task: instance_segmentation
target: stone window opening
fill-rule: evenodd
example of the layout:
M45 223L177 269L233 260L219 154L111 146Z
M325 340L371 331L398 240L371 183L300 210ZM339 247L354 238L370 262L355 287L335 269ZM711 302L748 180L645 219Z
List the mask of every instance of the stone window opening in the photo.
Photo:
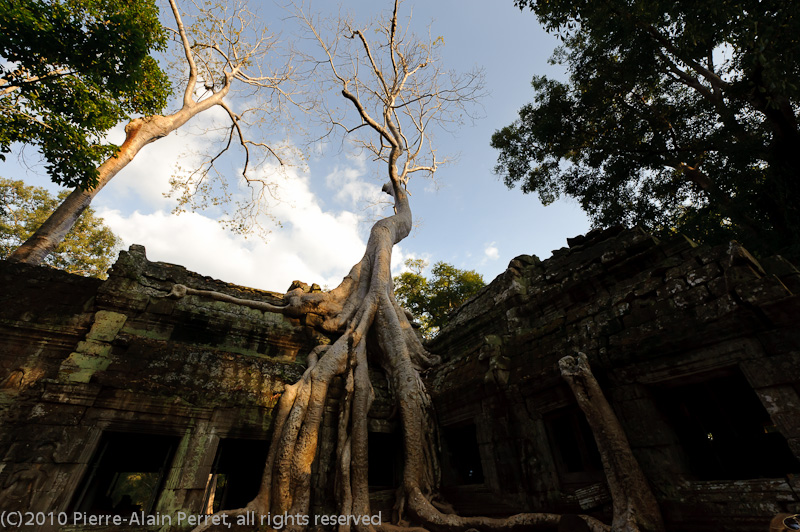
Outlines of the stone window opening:
M403 458L401 436L399 433L378 432L369 431L368 436L368 486L370 491L394 490L401 484Z
M93 457L73 500L72 511L101 515L129 515L142 512L148 515L153 513L165 479L179 441L179 437L134 433L105 432L101 437Z
M224 438L220 440L212 467L208 477L204 499L203 507L205 514L212 514L219 511L245 507L257 494L260 487L268 452L269 442L264 440L252 440L244 439Z
M790 473L800 472L800 463L790 450L784 436L778 431L760 400L737 366L676 379L655 385L652 390L655 403L674 431L686 456L688 469L699 480L740 480L762 478L781 478Z
M576 404L571 404L548 413L543 417L557 472L563 489L568 491L599 482L604 478L601 458L593 434L584 414Z
M443 447L442 459L442 481L445 486L456 486L484 484L484 476L478 443L476 425L472 423L443 427L441 435Z

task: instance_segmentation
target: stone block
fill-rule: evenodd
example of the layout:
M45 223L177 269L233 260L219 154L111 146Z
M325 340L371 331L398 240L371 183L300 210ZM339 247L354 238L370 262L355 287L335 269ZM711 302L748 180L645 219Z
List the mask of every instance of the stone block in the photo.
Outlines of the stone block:
M675 303L676 308L683 309L694 307L706 301L711 297L706 287L701 285L702 286L697 286L686 291L678 293L672 298Z
M127 319L126 315L110 311L100 310L95 315L95 320L87 336L87 340L93 340L99 342L111 342L122 327Z
M759 306L760 311L776 326L788 326L790 327L798 322L798 316L800 316L800 294L792 295L784 295L786 296L761 303ZM781 295L780 291L778 290L771 295ZM764 299L770 299L765 293Z
M737 287L740 285L746 285L754 281L761 279L764 276L750 265L737 265L729 267L724 270L724 273L729 290Z
M743 300L752 305L761 305L782 299L792 295L790 290L782 284L778 278L774 276L767 276L744 286L736 286L735 291Z
M733 290L729 286L728 279L724 276L719 276L708 282L707 286L709 291L713 297L720 297L726 295Z
M176 304L175 300L164 298L151 298L146 308L146 312L154 314L167 315L171 314L174 310Z
M86 356L103 358L107 358L111 351L111 345L108 343L89 339L89 340L79 342L76 347L76 352Z
M686 236L680 234L663 242L659 246L667 257L680 254L688 251L692 251L697 248L697 244Z
M748 380L755 389L792 383L800 381L800 353L796 352L783 355L766 357L744 362L740 365Z
M670 281L675 279L686 280L687 274L695 270L699 269L699 263L693 259L688 261L684 261L672 268L666 271L664 275L666 281Z
M111 362L111 358L104 356L99 356L77 352L73 352L62 364L59 370L59 375L61 379L69 382L74 382L89 383L95 373L107 369Z
M681 279L672 279L667 281L663 286L656 291L658 299L665 299L673 297L674 295L687 289L686 282Z
M601 506L611 501L611 496L605 483L597 483L585 487L576 489L575 495L582 510L590 510Z
M78 425L81 421L88 408L77 405L62 405L51 403L40 402L35 404L28 413L27 420L41 426L54 425Z
M698 322L708 322L715 321L737 310L739 306L737 302L729 295L723 296L703 304L693 307L692 312Z

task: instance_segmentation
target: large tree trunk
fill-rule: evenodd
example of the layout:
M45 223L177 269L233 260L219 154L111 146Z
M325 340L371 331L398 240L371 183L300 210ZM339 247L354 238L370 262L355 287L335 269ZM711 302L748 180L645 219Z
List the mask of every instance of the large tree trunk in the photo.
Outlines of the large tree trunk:
M101 164L98 168L98 184L90 189L76 188L34 233L7 258L7 261L38 265L55 250L75 224L80 216L104 186L126 166L130 163L144 146L165 136L179 128L197 114L219 103L229 90L230 80L225 87L210 97L197 103L187 99L180 110L168 116L156 115L134 119L125 126L126 138L118 152Z
M665 530L658 504L642 471L632 452L625 433L612 408L606 399L590 368L587 358L583 353L574 357L568 356L561 359L559 365L562 375L571 387L579 406L585 415L596 441L613 501L613 516L612 531L617 532L661 532Z
M330 384L335 376L343 376L344 396L339 399L339 416L335 458L336 496L339 515L371 516L368 488L367 417L373 396L367 365L378 362L391 382L395 403L401 416L404 465L402 485L398 488L393 521L400 526L443 531L478 529L484 532L495 532L554 527L560 523L561 515L545 513L518 514L508 518L464 517L440 511L434 502L439 486L438 445L432 405L419 372L437 361L424 349L393 295L390 267L392 247L407 235L411 227L411 213L403 187L395 179L389 189L395 198L395 214L374 224L364 256L338 287L330 292L304 293L300 288L287 292L285 307L239 299L227 295L174 285L170 297L200 296L298 316L310 312L325 315L324 329L341 334L331 346L319 346L309 353L307 370L299 381L287 386L276 408L273 434L259 494L245 508L220 512L235 517L249 510L259 515L309 515L312 465L316 458L321 424ZM589 422L600 451L613 501L614 522L611 528L590 516L580 516L591 532L664 532L659 507L634 457L623 430L591 372L584 355L577 358L565 357L559 364ZM365 340L372 331L378 348L368 356ZM357 523L356 531L375 531L373 524ZM227 529L209 524L196 528L195 532ZM340 532L349 532L350 525L340 526ZM302 524L294 524L289 530L303 529ZM382 525L386 531L396 526Z
M410 124L420 140L410 143L398 124L409 103L431 98L431 93L411 98L405 85L410 76L428 64L427 59L409 64L408 57L419 52L401 53L396 33L398 0L391 20L385 27L391 59L386 62L389 71L380 70L363 32L348 29L347 38L362 42L366 69L371 71L381 86L380 90L370 89L380 101L380 115L374 117L359 98L358 73L352 79L340 72L333 54L310 23L311 30L324 49L337 83L341 82L342 95L353 104L364 124L380 137L380 141L363 146L388 165L389 182L383 189L394 198L395 213L373 224L364 255L338 287L329 292L304 293L299 287L286 294L284 307L174 285L170 297L203 296L297 316L311 312L324 317L322 328L339 335L332 345L316 347L308 357L308 367L299 382L287 385L274 414L273 434L259 494L243 509L220 512L234 517L248 510L261 515L307 515L310 507L312 465L317 455L322 420L332 380L339 375L344 385L344 394L338 398L339 409L335 451L336 500L339 516L371 516L368 487L367 416L374 396L367 366L373 362L381 366L391 386L394 401L401 418L404 465L402 483L397 491L392 525L381 525L387 531L397 525L442 531L476 529L486 532L557 527L562 517L547 513L520 514L504 519L465 517L442 512L434 502L439 486L438 441L431 401L419 372L437 361L426 352L394 297L390 266L393 247L409 234L413 221L404 185L413 171L435 172L436 158L429 167L415 162L425 139L424 130L431 117L423 110ZM611 492L626 497L640 485L628 486L625 472L614 472L624 486ZM339 526L339 532L376 530L374 524L360 520L352 526ZM592 517L580 516L592 532L606 531L610 528ZM226 526L202 525L194 531L226 530ZM615 505L615 510L629 507L627 501ZM289 529L301 529L303 524L293 524ZM373 340L367 353L367 336ZM633 522L637 516L626 515Z
M764 82L761 69L757 68L753 76L754 87L747 100L763 116L772 133L772 139L767 149L769 166L766 179L761 188L761 197L756 197L752 201L765 204L767 215L772 226L773 240L770 244L774 248L783 249L794 257L800 256L800 210L797 205L800 194L800 129L795 109L791 101L785 95L777 93ZM792 243L787 246L786 241Z
M439 486L438 445L431 402L419 372L436 361L422 347L404 312L394 299L390 268L392 247L409 233L412 215L404 189L395 180L390 189L395 198L396 214L374 224L364 256L337 288L327 293L304 293L298 288L286 294L286 306L279 307L175 285L172 297L203 296L294 315L312 311L326 316L323 327L341 334L332 345L316 347L308 358L308 368L298 382L287 386L276 408L274 428L261 488L255 499L242 509L222 512L234 518L250 510L259 515L307 515L310 507L312 465L316 457L322 419L330 384L335 376L342 376L344 394L340 401L335 461L336 497L339 515L371 516L367 475L367 415L374 395L367 371L370 363L379 363L390 381L401 417L404 464L402 484L398 490L393 520L397 525L443 531L475 528L488 532L554 527L561 521L561 515L544 513L520 514L504 519L460 516L440 511L434 502ZM638 521L647 532L662 532L658 510L639 471L617 421L607 404L601 416L587 411L604 457L614 498L615 530L635 531ZM610 528L592 517L580 516L592 532L607 532ZM589 392L580 392L579 403L598 397L597 390L588 385ZM372 331L378 347L367 356L366 339ZM368 523L357 523L354 528L359 531L374 531L376 527ZM222 530L226 527L203 525L194 531ZM381 529L390 530L396 525L383 524ZM340 532L348 532L351 526L340 526ZM298 524L287 528L294 530L304 528Z
M77 188L70 194L36 231L7 258L8 261L38 265L59 245L100 190L123 168L129 163L143 146L163 135L155 133L157 118L164 118L159 116L146 119L135 119L126 126L126 139L116 154L104 162L98 169L98 184L90 189Z
M229 111L223 100L230 91L231 85L246 61L235 64L228 62L229 70L224 71L222 87L210 96L200 101L195 101L195 92L198 74L192 50L175 0L168 0L177 25L187 64L189 75L184 90L182 107L177 111L167 116L155 115L134 119L125 126L126 138L116 154L105 161L98 168L98 182L96 186L86 190L79 188L73 191L32 236L8 257L9 261L38 265L54 250L72 228L83 211L88 207L95 196L117 173L130 163L144 146L167 135L179 128L196 115L216 105L221 105ZM237 127L236 117L231 115ZM257 79L250 82L258 85Z

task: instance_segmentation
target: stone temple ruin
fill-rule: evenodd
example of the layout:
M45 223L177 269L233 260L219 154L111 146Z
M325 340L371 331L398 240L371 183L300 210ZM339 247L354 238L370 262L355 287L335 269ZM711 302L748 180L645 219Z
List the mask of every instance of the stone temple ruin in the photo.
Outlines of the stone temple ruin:
M458 310L451 323L428 346L443 362L425 375L438 417L443 469L443 495L462 514L500 515L536 511L594 515L609 523L611 503L591 431L557 368L558 358L584 352L627 434L632 449L653 488L669 531L765 531L776 512L800 512L800 272L779 256L757 261L736 243L714 248L697 247L681 237L661 242L639 230L608 229L576 238L546 261L524 255L513 260L506 271ZM57 522L61 512L112 515L116 513L199 514L243 506L257 491L269 441L272 411L285 383L298 380L311 347L329 341L314 314L299 319L191 296L179 300L164 298L174 283L278 304L283 295L222 283L169 264L148 262L142 246L132 246L117 262L106 281L79 277L46 268L0 263L0 510L57 515L26 530L116 530L120 527ZM389 401L391 390L376 373L376 398L370 414L369 473L373 511L390 511L402 464L398 421ZM332 472L316 469L312 512L329 513ZM333 413L325 424L318 453L332 453L336 420ZM160 530L145 526L128 530Z

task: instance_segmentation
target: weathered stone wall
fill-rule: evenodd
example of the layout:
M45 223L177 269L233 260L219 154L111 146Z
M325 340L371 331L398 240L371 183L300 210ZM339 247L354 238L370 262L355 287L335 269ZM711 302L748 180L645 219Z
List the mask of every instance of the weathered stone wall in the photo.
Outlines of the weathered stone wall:
M178 300L164 298L174 283L278 304L282 295L234 286L197 275L179 266L148 262L141 246L133 246L129 252L122 252L107 281L80 278L50 269L0 263L0 359L2 432L0 436L0 498L4 511L60 512L69 510L104 432L171 436L177 444L155 511L168 514L178 509L199 513L220 438L260 439L267 446L272 410L285 382L298 380L304 368L304 357L316 343L327 340L296 319L226 303L203 301L191 296Z
M696 247L681 237L662 243L640 230L598 230L573 241L544 262L528 255L515 258L504 273L460 309L451 323L428 347L445 361L428 376L442 430L474 425L484 478L482 483L449 487L450 498L468 512L515 511L552 511L608 515L610 507L601 469L592 465L591 442L573 443L586 438L572 409L575 401L558 373L557 361L565 355L586 352L594 371L627 432L632 447L662 505L669 530L767 530L770 517L780 511L800 511L800 396L800 281L800 273L780 257L766 259L760 264L737 244L714 248ZM768 412L770 437L780 439L789 457L775 467L782 468L776 478L750 478L747 471L730 470L719 480L712 472L693 469L693 455L679 435L686 428L669 420L670 405L699 396L715 386L736 385L745 382L743 393L758 394L746 407ZM731 412L732 425L745 413ZM745 464L755 458L746 455L740 457ZM738 402L739 388L730 392ZM575 436L565 443L563 434Z
M594 371L627 432L632 447L661 504L669 531L762 531L775 512L800 510L800 461L800 272L779 257L757 261L736 244L715 248L696 247L682 238L661 243L639 230L597 231L575 239L545 262L526 255L513 260L506 271L457 312L451 323L428 347L444 361L426 375L436 408L443 447L444 494L462 513L498 515L524 511L590 513L609 521L610 502L591 438L556 367L560 357L580 351L588 355ZM278 304L282 295L230 285L197 275L179 266L148 262L140 245L122 254L106 282L82 278L49 269L0 264L0 509L52 512L72 510L81 485L110 434L162 436L176 443L154 511L167 515L179 510L201 513L210 473L225 441L256 440L268 444L272 409L285 382L295 382L304 368L304 357L314 345L331 341L313 328L319 317L311 315L300 320L191 296L176 300L164 297L175 283ZM708 412L724 416L724 425L735 427L762 416L775 459L752 469L760 460L740 452L741 464L713 469L698 461L719 457L686 437L686 430L708 419ZM371 452L384 470L372 496L374 509L390 511L400 471L399 425L388 384L378 370L372 370L376 396L370 415ZM331 469L340 383L333 383L323 423L314 481L315 511L330 513ZM707 428L710 448L731 436L717 424Z

